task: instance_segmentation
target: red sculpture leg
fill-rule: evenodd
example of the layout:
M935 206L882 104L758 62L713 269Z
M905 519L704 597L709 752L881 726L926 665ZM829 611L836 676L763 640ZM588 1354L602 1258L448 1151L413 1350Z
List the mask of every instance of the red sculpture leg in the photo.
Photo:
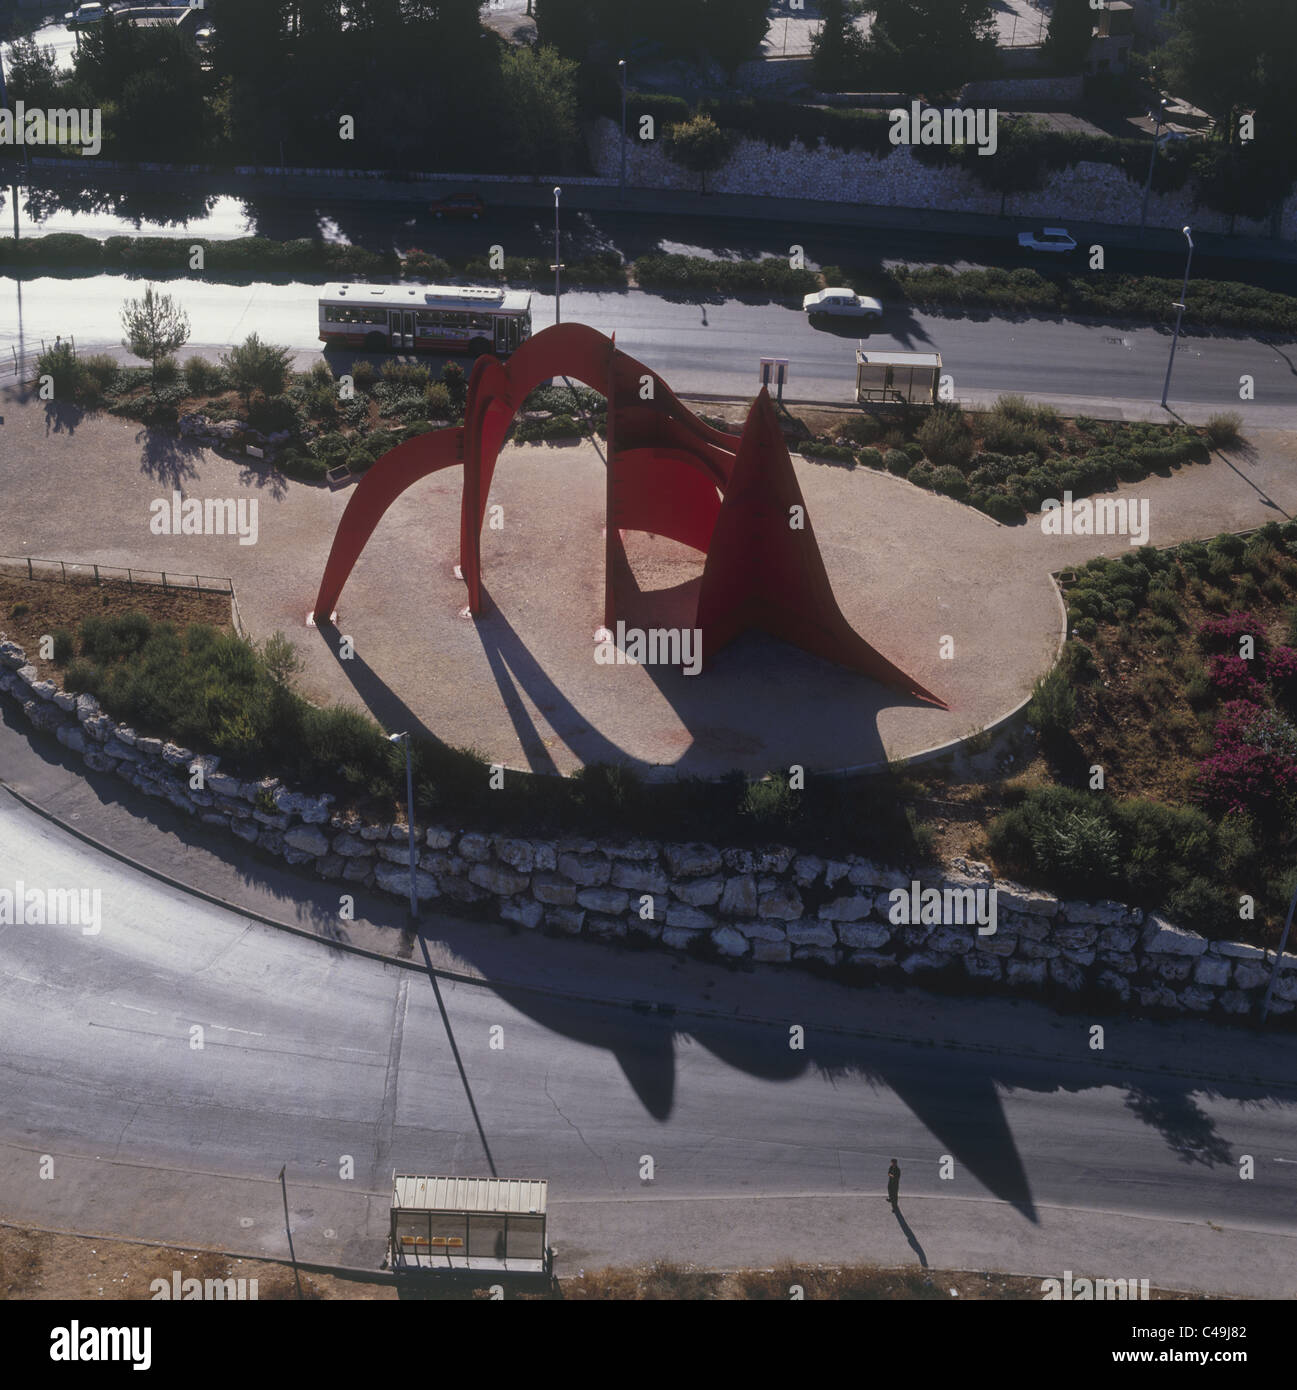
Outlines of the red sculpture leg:
M763 388L748 416L730 482L711 539L698 603L697 624L702 629L704 661L747 628L757 627L806 650L943 709L946 704L881 655L852 629L837 605L768 391Z
M382 517L397 497L415 482L431 473L462 462L462 429L449 428L408 439L381 457L364 475L349 499L337 529L317 595L313 612L317 619L326 618L334 611L343 588L359 556Z

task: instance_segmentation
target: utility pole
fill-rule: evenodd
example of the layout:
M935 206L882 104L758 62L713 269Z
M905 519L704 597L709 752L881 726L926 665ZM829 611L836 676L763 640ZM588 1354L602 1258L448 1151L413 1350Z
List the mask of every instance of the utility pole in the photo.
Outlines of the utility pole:
M1283 932L1276 956L1274 967L1262 1003L1260 1021L1265 1022L1287 944L1294 915L1294 909L1297 909L1297 888L1295 888L1290 904Z
M620 157L619 202L625 199L625 188L627 152L627 67L625 59L620 59L618 65L620 77L621 101L621 146Z
M1161 401L1162 407L1166 409L1172 371L1185 304L1191 264L1194 247L1190 227L1186 226L1181 229L1188 243L1188 251L1180 301L1176 304L1177 314L1175 327Z
M1148 169L1143 197L1139 237L1142 242L1145 229L1152 181L1159 145L1160 127L1163 121L1168 101L1162 97L1153 113L1155 120L1154 139Z
M416 887L416 868L415 823L412 776L412 758L410 736L408 732L389 735L389 743L404 743L406 767L407 793L407 810L409 837L409 913L412 921L418 918L418 909Z
M553 188L555 216L554 230L555 246L555 262L553 267L555 274L555 324L561 323L561 310L560 306L561 294L560 275L561 271L559 214L561 187L557 186Z

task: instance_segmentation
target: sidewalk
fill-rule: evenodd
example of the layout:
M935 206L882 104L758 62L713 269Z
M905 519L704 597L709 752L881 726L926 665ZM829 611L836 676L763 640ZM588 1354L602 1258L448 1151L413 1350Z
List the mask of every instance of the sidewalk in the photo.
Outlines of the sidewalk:
M566 1194L553 1211L548 1231L561 1278L603 1266L667 1260L713 1268L766 1268L816 1252L815 1262L997 1271L1061 1278L1065 1269L1095 1277L1148 1279L1156 1287L1258 1298L1297 1298L1297 1233L1226 1226L1216 1222L1142 1218L1123 1213L1036 1206L1037 1223L1028 1235L1014 1206L987 1199L905 1195L894 1217L880 1189L871 1193L748 1194L725 1198L675 1196L646 1184L644 1196L588 1200ZM53 1153L58 1182L38 1180L37 1151L0 1143L0 1189L9 1194L4 1220L93 1236L122 1235L159 1244L216 1248L240 1257L289 1259L282 1193L275 1171L259 1179ZM357 1191L348 1182L313 1183L290 1168L286 1177L294 1256L300 1261L362 1271L376 1270L386 1255L391 1193ZM1185 1271L1195 1266L1212 1269L1211 1288L1195 1284Z

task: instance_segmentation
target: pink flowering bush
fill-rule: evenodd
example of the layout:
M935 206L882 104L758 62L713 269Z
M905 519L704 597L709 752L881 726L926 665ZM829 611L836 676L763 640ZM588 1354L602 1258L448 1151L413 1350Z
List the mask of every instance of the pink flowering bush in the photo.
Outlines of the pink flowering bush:
M1289 709L1297 709L1297 649L1286 646L1280 646L1273 649L1265 658L1266 675L1276 700Z
M1213 751L1198 769L1197 796L1208 805L1222 813L1273 812L1297 792L1297 729L1279 713L1248 700L1238 699L1225 704L1217 724Z
M1205 619L1197 628L1197 636L1201 645L1208 651L1226 652L1238 655L1240 636L1248 635L1254 639L1257 653L1263 652L1265 645L1263 621L1250 612L1242 611Z
M1247 700L1257 703L1263 698L1264 688L1253 672L1262 669L1260 660L1248 661L1238 656L1217 654L1209 659L1209 678L1212 685L1228 700Z

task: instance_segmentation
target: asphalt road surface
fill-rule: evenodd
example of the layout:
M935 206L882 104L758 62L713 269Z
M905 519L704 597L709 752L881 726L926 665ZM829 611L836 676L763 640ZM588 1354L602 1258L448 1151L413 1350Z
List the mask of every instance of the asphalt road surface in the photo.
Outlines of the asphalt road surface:
M618 344L687 392L743 397L756 394L761 356L787 357L789 361L788 398L849 403L854 391L854 351L858 341L877 348L941 352L957 398L973 390L1156 402L1160 396L1171 341L1168 330L1038 318L1006 319L980 315L952 316L890 308L868 338L857 338L857 327L812 328L799 308L777 303L660 296L640 291L563 293L562 316L617 335ZM29 357L57 335L74 335L80 349L118 348L122 300L141 292L140 282L116 275L78 279L0 280L0 373L11 368L11 348ZM175 280L163 284L191 316L191 351L215 352L252 334L301 350L318 349L317 286L300 284L220 285ZM1297 402L1297 353L1255 337L1193 336L1181 338L1170 401L1237 407L1240 377L1253 377L1256 409L1291 410ZM554 320L553 296L533 295L533 322L537 331Z
M0 791L0 885L97 889L102 911L96 935L75 924L0 927L0 1192L9 1218L91 1229L201 1227L210 1243L242 1249L219 1184L273 1174L284 1161L311 1197L300 1225L310 1257L374 1266L373 1201L356 1206L353 1194L385 1192L392 1170L550 1177L552 1207L594 1213L612 1248L577 1241L580 1253L615 1258L631 1210L644 1247L655 1219L689 1225L678 1247L722 1265L745 1254L758 1232L768 1248L810 1260L840 1255L840 1240L783 1224L796 1207L837 1211L880 1192L888 1158L900 1155L910 1213L933 1213L944 1246L978 1246L991 1225L1012 1242L1014 1268L1038 1268L1040 1232L1065 1217L1111 1229L1109 1257L1122 1274L1133 1263L1172 1284L1281 1292L1296 1230L1293 1042L1204 1027L1168 1073L1151 1025L1109 1022L1110 1051L1095 1055L1083 1042L1090 1021L1053 1022L1052 1055L1033 1055L1023 1031L1038 1028L1014 1001L981 1001L967 1045L871 1032L873 993L858 994L859 1030L817 1028L817 1004L833 987L790 976L789 1016L807 1020L804 1050L790 1048L788 1026L681 1013L672 1018L542 993L459 983L323 947L189 897L68 837ZM113 1166L114 1182L90 1212L84 1200L95 1184L40 1183L32 1154L55 1154L56 1178L92 1161ZM196 1174L171 1211L155 1192L143 1202L131 1185L149 1171ZM1226 1233L1176 1272L1153 1256L1193 1230ZM1251 1273L1233 1269L1240 1249L1271 1252ZM1256 1178L1238 1179L1241 1155L1255 1156ZM712 1203L725 1210L697 1251ZM356 1162L351 1186L337 1179L344 1154ZM656 1169L646 1207L643 1158ZM937 1176L947 1154L954 1177Z

